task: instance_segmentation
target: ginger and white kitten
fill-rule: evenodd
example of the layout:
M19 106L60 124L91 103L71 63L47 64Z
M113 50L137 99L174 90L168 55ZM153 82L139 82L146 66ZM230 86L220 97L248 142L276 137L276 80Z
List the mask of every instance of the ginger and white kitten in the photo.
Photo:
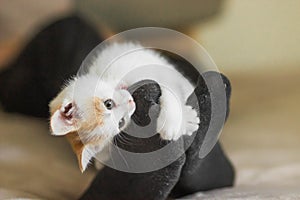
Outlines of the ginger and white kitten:
M97 54L90 67L88 73L72 79L55 99L50 103L51 119L51 127L53 135L67 135L68 138L78 158L80 169L84 171L92 157L103 149L116 134L130 122L130 117L134 113L135 107L134 101L126 87L142 80L148 79L156 81L160 85L162 93L160 99L161 110L157 122L157 132L160 133L162 139L171 140L176 140L183 135L190 135L198 129L200 120L197 116L197 112L190 106L186 105L187 98L191 95L195 87L163 57L154 50L147 49L138 44L128 43L115 43L107 47Z
M53 135L66 135L73 149L77 156L80 169L84 171L92 157L103 149L121 129L125 128L130 121L131 116L135 110L135 104L131 95L124 87L124 85L118 85L114 87L115 83L113 82L99 80L98 76L89 74L85 76L75 78L71 80L58 96L50 103L51 120L50 125Z

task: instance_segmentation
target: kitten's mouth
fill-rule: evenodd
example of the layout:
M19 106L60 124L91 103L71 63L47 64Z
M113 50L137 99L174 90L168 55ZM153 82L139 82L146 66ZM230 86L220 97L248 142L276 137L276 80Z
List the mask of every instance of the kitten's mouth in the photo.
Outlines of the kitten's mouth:
M120 119L119 124L119 129L123 128L124 124L125 126L125 121L124 117Z

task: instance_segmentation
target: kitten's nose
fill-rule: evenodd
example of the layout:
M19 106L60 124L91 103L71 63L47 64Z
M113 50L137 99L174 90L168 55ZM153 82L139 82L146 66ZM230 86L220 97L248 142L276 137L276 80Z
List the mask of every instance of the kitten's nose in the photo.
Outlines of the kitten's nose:
M131 107L135 107L135 103L131 98L128 102L128 103Z

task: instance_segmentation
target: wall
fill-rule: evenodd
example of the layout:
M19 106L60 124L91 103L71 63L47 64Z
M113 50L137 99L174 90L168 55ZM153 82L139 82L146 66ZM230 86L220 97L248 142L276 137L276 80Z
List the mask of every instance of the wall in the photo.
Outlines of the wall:
M221 69L231 70L242 69L268 69L276 67L279 69L289 67L300 67L300 1L298 0L232 0L226 0L222 13L216 18L198 26L195 36L207 50Z

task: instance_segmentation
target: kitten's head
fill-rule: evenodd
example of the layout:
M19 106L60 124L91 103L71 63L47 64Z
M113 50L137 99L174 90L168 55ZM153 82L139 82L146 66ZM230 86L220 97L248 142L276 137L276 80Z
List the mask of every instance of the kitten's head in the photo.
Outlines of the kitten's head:
M97 146L98 151L108 143L112 137L119 133L129 122L131 116L135 110L135 104L131 95L126 89L124 83L120 84L112 81L107 81L99 80L96 76L86 75L73 79L50 104L51 119L50 123L52 134L57 136L66 135L68 138L78 159L80 168L83 171L86 167L90 159L94 155L88 155L85 151L87 146Z

